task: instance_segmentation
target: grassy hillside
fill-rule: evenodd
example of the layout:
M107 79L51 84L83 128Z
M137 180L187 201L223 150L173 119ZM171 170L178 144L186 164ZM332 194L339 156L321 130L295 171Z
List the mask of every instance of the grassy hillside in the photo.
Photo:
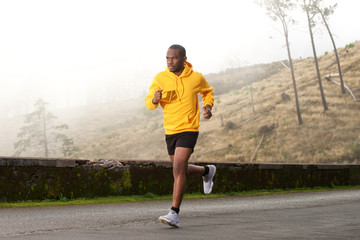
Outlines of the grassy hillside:
M329 110L324 112L313 58L299 59L294 61L296 79L303 125L298 125L294 95L290 71L278 62L228 70L223 72L205 76L215 89L215 106L213 110L213 118L209 120L201 119L200 134L192 160L205 161L249 162L252 158L253 162L324 163L346 163L360 162L360 41L339 50L345 84L350 87L359 101L355 102L349 93L342 94L339 86L326 80L325 75L338 73L334 53L327 53L319 57L319 62L323 85ZM77 157L89 159L107 158L116 159L168 159L164 139L163 120L161 108L151 112L144 107L143 98L139 100L119 103L105 104L55 113L62 121L70 125L70 133L81 150ZM9 136L16 136L16 132L11 135L14 129L8 126ZM254 157L254 152L263 137L263 141ZM251 104L251 88L253 93L253 108ZM282 96L290 96L289 100L283 99ZM7 152L2 147L2 154Z
M264 133L264 139L254 161L265 162L347 162L359 159L360 125L360 102L356 102L347 94L342 94L339 86L329 82L322 78L326 99L330 109L324 112L312 57L300 60L294 62L301 111L304 124L300 126L297 119L293 89L289 70L284 68L272 76L252 84L254 100L254 114L251 106L250 87L246 87L223 95L218 96L215 121L218 125L207 122L201 126L207 138L202 138L197 152L203 154L197 156L198 160L215 160L219 158L228 161L250 161L254 152ZM345 82L357 95L360 101L360 47L358 41L353 48L341 49L339 53L342 60L343 77ZM322 77L327 74L337 73L337 69L334 54L330 53L319 57L320 70ZM281 96L282 92L290 96L290 101L282 101ZM225 128L219 128L221 116L223 117ZM225 149L213 152L207 149ZM226 122L234 123L226 126Z

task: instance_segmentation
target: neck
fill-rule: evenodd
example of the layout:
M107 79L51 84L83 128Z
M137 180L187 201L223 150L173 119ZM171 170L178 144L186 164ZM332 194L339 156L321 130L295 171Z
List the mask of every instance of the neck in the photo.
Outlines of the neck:
M176 72L174 72L175 75L180 76L182 73L184 69L183 67L182 69Z
M183 64L182 67L178 70L173 72L175 75L180 76L182 73L185 67Z

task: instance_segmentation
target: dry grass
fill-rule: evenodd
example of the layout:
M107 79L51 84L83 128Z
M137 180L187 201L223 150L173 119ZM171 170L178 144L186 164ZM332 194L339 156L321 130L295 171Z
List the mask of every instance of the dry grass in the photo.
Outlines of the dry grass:
M277 71L270 76L252 83L255 114L252 109L249 85L228 92L215 97L214 117L210 120L201 119L200 134L192 161L221 162L249 162L263 134L264 140L259 149L254 161L259 162L314 163L359 163L360 141L360 102L355 102L348 93L342 94L339 86L325 80L324 75L338 73L334 53L329 53L319 57L319 63L323 86L329 110L325 112L322 103L314 64L312 58L294 60L295 73L300 105L303 121L303 126L298 124L293 87L289 69L282 67L280 63ZM163 121L161 109L151 112L146 110L142 100L126 107L116 104L96 107L71 113L54 113L71 126L71 133L81 150L77 157L88 159L108 158L113 159L168 159L164 138ZM354 47L349 49L343 48L339 50L345 84L349 86L360 101L360 42L356 42ZM232 77L242 82L246 82L245 76L249 76L251 69L246 68L246 74L237 74L235 70L230 73ZM290 96L290 100L285 102L280 97L284 93ZM234 128L226 127L229 122L233 123ZM221 75L216 75L217 79L221 79ZM224 126L220 126L222 117ZM277 66L275 62L270 66ZM212 77L207 77L210 82Z
M233 94L219 96L222 100L214 110L214 120L202 123L201 130L206 133L206 147L201 145L197 147L197 151L205 153L207 149L214 149L219 148L219 141L223 145L231 144L232 148L221 151L217 154L204 154L196 158L201 161L216 161L220 160L246 162L250 160L253 153L262 136L259 131L262 126L276 126L273 130L265 134L265 139L256 157L257 162L323 163L327 162L336 163L359 161L359 156L353 156L352 146L360 140L360 102L355 102L348 93L343 95L339 86L324 80L324 75L337 73L337 66L333 52L319 58L320 71L322 75L322 82L329 111L324 111L314 64L312 58L304 59L295 61L295 71L301 111L304 124L300 126L297 119L293 89L290 73L285 68L269 78L253 84L254 92L255 114L252 113L249 91L240 90L240 97ZM359 58L360 54L360 45L357 41L354 48L347 50L342 48L339 52L342 62L344 81L360 98L359 90L360 64ZM238 125L248 119L252 119L234 130L219 128L214 131L214 122L219 123L218 115L222 115L225 121L231 121ZM291 101L281 103L281 96L283 92L291 96ZM234 105L227 104L236 98L240 100ZM205 144L205 140L199 141Z

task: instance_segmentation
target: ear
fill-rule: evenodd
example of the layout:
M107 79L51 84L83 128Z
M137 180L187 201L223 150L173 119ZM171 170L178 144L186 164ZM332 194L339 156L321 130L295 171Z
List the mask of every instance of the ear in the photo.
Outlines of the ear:
M184 57L184 61L187 61L187 57L185 55Z

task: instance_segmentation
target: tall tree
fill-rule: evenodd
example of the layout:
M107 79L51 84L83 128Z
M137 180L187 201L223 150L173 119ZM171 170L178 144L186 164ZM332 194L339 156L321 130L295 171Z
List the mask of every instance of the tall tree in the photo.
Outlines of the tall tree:
M314 59L317 75L320 90L324 111L328 110L328 106L326 100L322 84L319 67L314 40L314 38L312 28L316 26L316 22L314 17L316 16L317 11L315 7L318 4L319 0L303 0L303 9L306 13L307 17L308 25L310 36L313 52Z
M56 117L51 113L47 111L47 103L40 99L34 104L35 110L25 116L25 126L23 126L17 136L21 139L15 143L14 147L16 151L13 155L19 156L23 153L28 151L32 154L45 157L56 156L70 157L79 150L74 144L72 139L63 134L63 131L68 129L68 125L64 124L60 125L55 125L55 121Z
M294 19L292 19L288 13L296 6L289 0L261 0L256 2L261 6L265 7L267 11L268 16L274 21L280 20L282 26L283 32L285 39L288 57L293 85L295 97L297 113L299 125L302 125L303 122L300 109L297 90L296 84L293 64L291 55L289 39L289 28L288 30L289 25L295 23Z
M328 24L328 22L329 16L333 14L336 7L337 7L337 3L331 6L331 5L327 7L321 7L320 5L322 2L322 0L317 1L319 2L314 2L314 7L320 15L323 23L325 26L327 30L333 46L336 59L338 68L339 78L340 76L341 90L344 95L345 93L345 89L343 80L342 75L341 67L335 42L333 35Z

